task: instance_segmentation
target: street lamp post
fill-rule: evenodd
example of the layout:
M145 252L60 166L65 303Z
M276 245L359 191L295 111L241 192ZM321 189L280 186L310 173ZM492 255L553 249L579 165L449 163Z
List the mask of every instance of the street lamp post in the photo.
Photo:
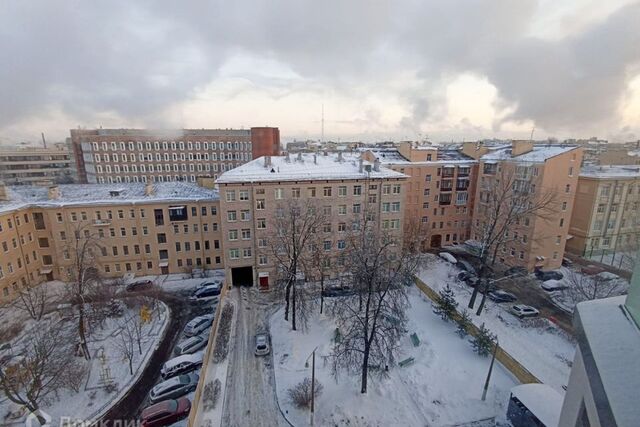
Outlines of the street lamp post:
M493 368L496 355L499 344L497 338L496 339L496 343L495 343L489 370L488 373L484 386L481 401L485 401L492 371Z
M308 368L308 361L311 356L312 360L312 367L311 388L311 394L310 417L310 425L314 425L314 411L315 389L315 353L318 347L316 346L309 357L308 356L305 362L305 368Z

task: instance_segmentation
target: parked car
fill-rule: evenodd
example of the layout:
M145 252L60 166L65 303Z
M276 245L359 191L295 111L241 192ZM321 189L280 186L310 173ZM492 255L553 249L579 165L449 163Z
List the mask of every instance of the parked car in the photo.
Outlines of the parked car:
M538 279L542 281L545 281L553 279L555 280L559 280L563 279L563 275L560 271L554 270L548 271L544 271L539 269L535 269L535 274Z
M440 252L438 255L443 259L448 262L453 263L451 264L456 264L457 262L456 258L454 256L447 252Z
M203 357L202 352L197 354L185 354L171 359L164 363L161 369L161 375L164 380L174 376L188 373L197 369L202 365Z
M515 266L513 267L508 268L510 269L505 270L503 278L504 277L510 276L519 277L523 277L528 275L528 271L523 267L519 266Z
M497 291L492 291L488 293L488 297L493 301L498 303L507 302L513 302L517 300L517 297L513 294L505 291L499 290L495 290Z
M205 347L208 341L208 337L200 335L189 338L179 343L176 347L175 351L176 355L190 354L195 352Z
M149 406L142 411L141 416L141 427L160 427L170 425L188 416L191 408L191 403L188 398L183 397L176 400L174 399L165 400Z
M601 281L605 281L618 280L622 279L621 277L613 273L605 271L595 274L595 278Z
M193 302L218 301L221 291L221 285L209 285L198 288L194 291L189 299Z
M263 356L269 354L270 350L269 339L268 333L262 332L255 335L255 356Z
M173 377L161 382L152 388L149 394L149 400L154 403L167 399L174 399L182 396L195 390L198 382L199 376L193 372L189 374L185 374Z
M355 291L351 287L347 286L339 285L333 285L329 286L322 291L322 297L332 297L347 296L354 295Z
M562 266L569 267L573 265L573 260L572 262L569 258L563 257L562 262Z
M560 280L551 279L546 281L540 286L546 291L551 292L563 290L568 288L567 284L564 282Z
M535 317L539 315L539 311L531 306L520 304L516 305L513 305L510 310L512 314L520 318L531 317Z
M604 271L605 270L601 267L594 265L588 265L581 268L581 272L588 275L595 275L600 273Z
M468 286L475 287L478 281L478 278L474 275L466 271L461 271L463 272L459 272L457 276L458 280L465 282Z
M476 275L477 273L475 269L468 261L462 260L458 260L456 264L457 267L463 271L467 272L473 275Z
M187 336L191 336L198 335L209 327L210 327L213 321L214 315L210 314L196 317L189 321L186 325L184 329L184 334Z
M207 286L217 286L221 287L222 286L222 282L219 280L213 280L209 279L211 280L206 280L202 282L198 285L199 288Z
M149 280L140 280L133 282L126 285L126 291L133 292L141 291L150 289L153 285L153 281Z

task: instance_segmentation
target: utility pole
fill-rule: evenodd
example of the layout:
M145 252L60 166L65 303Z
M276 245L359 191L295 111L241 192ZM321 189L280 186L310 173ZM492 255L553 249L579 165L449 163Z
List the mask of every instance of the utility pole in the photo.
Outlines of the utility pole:
M314 423L314 410L315 388L315 350L316 352L315 348L312 354L312 370L311 391L311 403L310 424L313 425Z
M495 343L489 370L488 373L484 386L481 400L485 402L489 384L496 355L499 344L497 338L496 339L496 343Z
M531 131L530 137L530 141L533 141L533 137L535 129L535 126L534 126Z
M321 116L321 143L324 143L324 103L322 103Z
M45 138L44 132L41 132L41 134L43 145L46 150L47 146Z

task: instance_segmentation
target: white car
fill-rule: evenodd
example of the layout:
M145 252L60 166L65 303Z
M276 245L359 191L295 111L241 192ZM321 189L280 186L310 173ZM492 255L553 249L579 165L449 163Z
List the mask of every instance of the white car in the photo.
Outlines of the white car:
M440 252L438 255L443 259L453 264L456 264L457 262L456 258L454 256L447 252Z
M267 333L262 332L255 335L255 356L263 356L269 354L270 350L269 341L269 337Z
M222 288L221 284L208 284L195 290L190 297L190 300L197 303L200 302L211 301L215 302L219 301L220 295Z
M516 305L513 305L510 310L512 314L520 318L531 317L535 317L539 315L539 311L531 306L520 304Z
M560 280L551 279L546 281L540 286L545 290L545 291L550 292L558 291L566 289L568 287L564 281Z
M184 334L189 337L191 336L198 335L210 327L213 321L214 315L208 314L210 315L205 315L196 317L187 323L184 329Z
M169 379L162 382L153 387L149 394L149 400L154 403L167 399L176 398L189 393L195 390L197 386L199 377L197 374L192 373L190 374L180 375Z
M188 373L197 369L202 365L203 357L203 353L202 352L195 354L187 354L176 357L165 362L161 369L161 375L164 380L174 376Z
M179 343L176 347L175 351L176 355L181 355L194 353L200 350L206 346L208 341L208 337L202 336L194 336L183 341Z

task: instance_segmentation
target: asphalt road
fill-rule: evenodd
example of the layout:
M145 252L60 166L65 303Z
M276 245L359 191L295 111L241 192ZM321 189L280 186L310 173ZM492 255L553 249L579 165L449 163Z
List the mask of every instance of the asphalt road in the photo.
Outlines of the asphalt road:
M230 363L228 369L223 408L222 425L235 427L252 426L288 426L277 405L272 353L264 357L257 357L253 354L255 349L254 338L257 331L269 331L269 316L276 308L269 294L259 294L254 288L234 288L231 293L236 302L237 314L231 349L228 356Z

